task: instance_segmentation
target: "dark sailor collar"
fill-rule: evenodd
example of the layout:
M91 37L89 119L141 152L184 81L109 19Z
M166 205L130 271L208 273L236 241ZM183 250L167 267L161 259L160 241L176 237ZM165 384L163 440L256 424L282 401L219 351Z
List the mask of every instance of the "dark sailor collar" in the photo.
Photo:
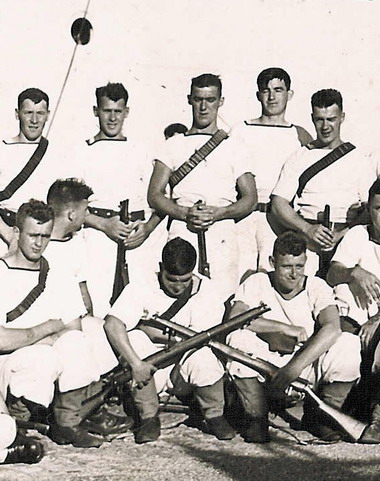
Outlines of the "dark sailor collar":
M99 142L105 141L106 142L127 142L127 137L126 137L123 139L115 139L109 138L95 139L95 136L93 136L85 141L88 146L91 146Z

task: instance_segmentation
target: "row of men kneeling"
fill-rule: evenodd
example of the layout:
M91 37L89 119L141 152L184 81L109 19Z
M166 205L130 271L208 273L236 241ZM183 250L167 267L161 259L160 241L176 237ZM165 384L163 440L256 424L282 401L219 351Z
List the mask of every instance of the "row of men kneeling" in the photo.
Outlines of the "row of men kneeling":
M136 443L154 442L160 435L159 394L169 392L190 405L190 425L197 425L221 440L232 440L238 431L246 442L261 443L269 441L268 415L273 397L277 398L298 376L309 380L314 390L325 403L337 409L350 409L348 396L361 378L372 398L365 400L366 427L356 441L363 443L380 443L377 342L379 283L376 273L380 268L378 251L380 243L380 182L376 181L370 190L369 205L372 224L351 228L337 248L327 279L329 283L338 287L334 291L323 279L304 275L307 247L303 235L290 231L281 234L275 242L271 261L273 271L254 273L244 280L235 294L227 313L210 280L194 273L197 257L194 246L179 237L171 240L164 247L160 264L150 278L135 279L125 287L104 320L93 317L85 286L71 273L77 257L68 255L67 245L75 251L76 236L72 234L82 226L87 206L86 198L76 199L69 192L77 192L86 186L75 179L54 182L48 193L48 204L33 199L19 207L14 228L15 241L0 262L0 277L2 281L0 361L1 424L1 453L3 463L37 462L44 456L41 442L26 437L15 425L43 418L49 425L48 436L58 444L71 444L76 447L99 447L108 439L133 429ZM248 354L271 362L279 368L267 383L256 371L235 361L222 362L210 347L205 346L185 354L175 366L159 369L143 359L176 341L172 334L145 324L141 321L163 317L198 332L219 324L223 318L236 316L263 303L271 310L228 336L227 344ZM119 364L131 370L132 382L124 393L136 408L137 417L109 408L102 395L103 381ZM327 441L344 439L344 434L313 402L305 401L302 428ZM236 391L236 402L226 410L224 387L227 371ZM273 335L293 343L289 349L270 347ZM362 404L354 416L363 417ZM67 204L72 215L67 216Z

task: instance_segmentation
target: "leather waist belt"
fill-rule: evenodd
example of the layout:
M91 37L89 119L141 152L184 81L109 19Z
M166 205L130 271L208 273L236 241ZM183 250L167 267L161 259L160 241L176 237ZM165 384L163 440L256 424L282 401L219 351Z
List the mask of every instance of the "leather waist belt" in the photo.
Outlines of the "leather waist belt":
M332 222L331 223L333 230L340 231L347 227L348 227L348 223ZM316 224L320 224L322 223L318 221L313 219L303 219L305 220L309 223L314 225Z
M269 213L271 210L271 205L270 203L266 203L258 202L253 210L256 211L264 213Z
M98 216L104 218L109 218L120 215L120 212L109 209L105 209L96 207L89 207L89 211L90 213ZM145 212L144 210L140 210L138 211L134 211L129 213L128 217L129 221L133 222L137 220L145 220Z
M8 226L12 227L15 225L16 219L16 212L4 208L0 208L0 216L3 220Z

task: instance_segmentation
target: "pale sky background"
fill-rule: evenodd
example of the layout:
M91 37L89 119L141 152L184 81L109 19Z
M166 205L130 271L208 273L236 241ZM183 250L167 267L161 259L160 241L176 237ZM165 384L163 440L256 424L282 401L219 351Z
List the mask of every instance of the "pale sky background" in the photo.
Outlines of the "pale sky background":
M220 74L223 80L225 104L220 111L228 126L260 114L255 95L257 74L265 67L281 66L289 72L292 78L295 95L288 108L288 119L305 127L314 134L310 118L310 97L317 89L333 87L341 91L345 102L346 120L342 139L373 149L377 147L377 119L380 114L380 88L378 76L380 69L380 0L208 0L91 0L87 17L94 27L90 44L78 48L74 65L49 138L67 142L86 138L96 133L97 124L92 112L95 87L111 81L122 81L130 93L130 115L125 124L126 135L149 141L161 136L165 125L177 121L191 124L191 114L186 98L191 77L207 72ZM40 87L50 95L52 111L57 100L75 44L70 35L71 23L83 15L88 0L0 0L0 61L2 68L0 79L0 133L2 137L16 134L18 126L13 114L18 93L25 88L33 86Z

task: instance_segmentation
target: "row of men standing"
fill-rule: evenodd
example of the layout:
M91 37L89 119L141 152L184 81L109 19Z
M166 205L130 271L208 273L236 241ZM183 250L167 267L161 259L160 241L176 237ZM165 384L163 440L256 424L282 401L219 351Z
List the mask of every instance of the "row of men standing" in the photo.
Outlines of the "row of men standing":
M169 215L169 239L180 237L186 239L198 249L200 233L205 232L208 270L203 272L209 275L220 302L236 291L241 275L248 270L267 269L275 237L272 228L276 220L306 235L311 250L331 249L343 236L351 224L357 222L360 214L358 207L366 200L368 189L376 177L376 167L364 156L358 161L352 146L343 151L329 168L315 173L300 190L299 175L323 153L341 146L340 127L344 119L342 100L339 92L330 89L317 92L312 98L313 120L318 138L314 142L305 130L287 122L285 118L286 105L292 94L289 75L281 69L268 69L259 74L257 95L262 107L262 115L237 127L228 138L217 128L217 113L223 102L221 81L216 75L205 74L193 79L188 100L193 112L193 126L183 135L175 136L164 144L157 154L148 190L150 163L144 151L124 136L122 129L124 120L128 113L128 94L121 84L110 84L96 90L97 104L93 111L99 119L100 130L67 159L63 169L41 151L41 135L48 116L48 97L37 89L30 89L20 94L16 115L20 122L20 134L3 144L3 148L15 154L15 162L9 162L9 153L2 173L2 188L6 192L0 212L3 219L0 232L12 251L13 233L9 226L19 205L31 197L45 198L47 189L55 178L64 176L84 178L95 194L88 214L84 203L81 215L71 213L69 230L56 231L57 240L65 240L85 222L86 252L89 258L87 275L77 274L87 280L90 296L86 295L88 310L102 318L109 312L118 240L126 246L131 282L156 271L166 235L165 231L157 229L164 215ZM177 182L171 182L171 177L194 152L203 148L207 140L209 152ZM15 193L8 184L24 166L28 154L30 158L31 170ZM131 222L125 224L119 220L119 203L126 196L129 200ZM330 206L330 225L320 225L319 220L326 204ZM284 161L297 151L283 169ZM331 186L332 170L337 177ZM326 174L328 181L315 179ZM352 175L340 175L348 169Z

